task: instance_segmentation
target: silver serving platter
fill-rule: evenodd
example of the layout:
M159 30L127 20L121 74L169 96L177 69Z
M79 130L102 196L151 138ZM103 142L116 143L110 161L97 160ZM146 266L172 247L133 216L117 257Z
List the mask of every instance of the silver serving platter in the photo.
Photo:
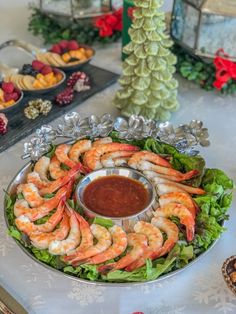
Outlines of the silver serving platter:
M68 278L82 283L100 286L121 287L128 287L142 285L146 284L157 283L163 280L171 277L180 273L191 266L201 258L207 254L214 247L218 240L218 239L214 241L210 247L205 252L200 255L194 260L184 267L175 271L171 272L167 274L163 275L156 279L151 281L134 282L124 283L113 283L109 282L91 281L84 279L79 278L65 273L50 266L40 261L32 254L28 251L26 247L15 239L14 239L17 244L31 259L40 264L44 267L57 273L67 277ZM20 170L12 180L7 188L6 192L10 195L16 194L16 188L18 184L23 183L25 179L27 174L31 171L32 163L33 162L29 162ZM6 224L9 229L10 226L7 218L6 211L6 197L4 203L4 215Z

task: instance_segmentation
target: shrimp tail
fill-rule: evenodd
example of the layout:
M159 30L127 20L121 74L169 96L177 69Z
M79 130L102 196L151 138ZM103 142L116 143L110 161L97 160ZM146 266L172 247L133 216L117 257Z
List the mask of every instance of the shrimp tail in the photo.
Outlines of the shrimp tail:
M199 171L197 170L192 170L184 174L183 175L184 180L188 180L195 176L199 174Z
M108 264L100 266L97 268L98 272L100 272L100 273L105 275L106 274L110 271L114 270L115 266L115 263L111 263L109 264Z
M192 228L187 228L186 231L187 239L189 242L193 240L195 231L194 232L194 227Z

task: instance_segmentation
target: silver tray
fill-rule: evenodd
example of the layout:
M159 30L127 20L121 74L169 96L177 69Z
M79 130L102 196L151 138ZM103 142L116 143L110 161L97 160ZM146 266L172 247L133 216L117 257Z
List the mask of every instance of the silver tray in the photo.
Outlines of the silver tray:
M207 129L203 128L202 122L193 120L188 124L182 125L175 129L170 123L160 124L150 120L146 120L142 117L138 116L131 116L128 120L120 117L114 119L108 114L101 117L91 116L81 120L77 113L70 113L65 116L61 124L59 124L59 130L55 130L48 126L44 126L40 129L36 131L36 136L32 138L30 142L25 143L25 154L23 158L31 157L32 160L36 160L47 151L49 143L53 143L57 139L62 137L70 139L66 142L74 143L75 137L79 138L88 137L87 129L90 129L90 138L105 137L112 130L116 130L121 139L129 140L131 135L128 131L130 131L132 125L132 137L137 139L148 138L151 134L154 138L158 138L177 147L180 146L181 150L193 155L199 153L196 149L196 145L206 146L204 143L209 145ZM155 283L180 273L181 272L192 265L209 252L214 246L217 243L218 239L214 241L208 249L184 267L161 276L155 280L138 282L118 283L91 281L79 278L56 269L40 261L30 253L24 245L15 239L14 239L18 246L33 260L40 264L44 267L78 282L94 285L105 286L122 287L135 286L150 283ZM29 162L18 172L7 187L6 194L13 195L16 191L17 185L25 181L26 176L31 170L33 162ZM8 228L10 227L6 213L6 196L4 202L4 215L6 224ZM82 130L86 130L85 134L78 134L78 129L75 128L75 121L79 126L83 126ZM68 132L68 125L71 125L70 117L74 123L73 127L77 132ZM190 133L193 138L195 135L195 141L186 141ZM97 133L98 125L101 127L101 134ZM205 134L199 137L199 135L203 129ZM195 125L198 131L196 131L193 125ZM175 138L175 142L173 142L173 134ZM108 128L105 130L104 124ZM179 144L183 142L184 146ZM89 123L91 119L93 123Z
M94 285L104 286L123 287L134 286L141 285L149 283L155 283L178 274L191 266L201 258L207 254L215 245L220 238L214 241L208 249L203 253L184 267L175 271L171 272L167 274L163 275L156 279L151 281L121 283L102 282L98 281L91 281L70 275L63 272L48 265L37 259L34 255L29 252L25 246L15 239L14 240L19 247L33 260L41 265L46 268L76 281L83 283ZM23 182L26 176L31 169L32 163L33 162L29 162L20 170L12 180L8 186L6 191L9 195L13 195L16 191L17 185ZM4 203L4 216L6 224L9 229L10 226L7 218L6 211L6 197Z

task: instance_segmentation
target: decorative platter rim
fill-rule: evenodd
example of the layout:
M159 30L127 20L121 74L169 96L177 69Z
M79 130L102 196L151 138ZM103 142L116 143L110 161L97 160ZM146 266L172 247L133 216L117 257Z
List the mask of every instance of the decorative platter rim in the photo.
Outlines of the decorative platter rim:
M110 282L91 280L80 278L61 271L60 269L57 269L41 261L28 251L26 247L16 239L14 237L13 239L16 243L23 251L27 255L33 260L45 268L70 279L86 284L93 285L101 286L118 287L122 287L139 286L147 284L154 284L178 274L186 269L190 267L211 251L221 237L221 234L217 239L212 242L208 249L199 255L193 260L183 267L181 268L160 276L157 279L144 281L134 282ZM28 169L32 165L32 161L30 161L21 168L12 179L7 187L6 192L4 199L4 217L7 228L11 227L10 226L7 216L6 197L9 194L11 194L11 190L14 188L15 182L18 176L22 176ZM21 182L19 181L16 183L18 184ZM224 221L223 224L224 226Z

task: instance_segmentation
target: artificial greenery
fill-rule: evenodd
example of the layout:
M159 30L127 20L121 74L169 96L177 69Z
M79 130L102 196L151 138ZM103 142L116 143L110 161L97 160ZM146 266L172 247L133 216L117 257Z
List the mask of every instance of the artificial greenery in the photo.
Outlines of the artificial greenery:
M215 81L215 73L216 71L213 62L204 62L201 58L194 57L178 45L176 43L172 48L173 53L177 56L177 61L176 68L179 73L186 79L195 83L207 91L216 90L212 83ZM228 83L224 85L220 92L224 94L231 94L236 92L236 81L231 79Z
M63 18L55 18L46 14L42 13L39 9L33 8L29 23L29 30L36 36L41 36L44 40L45 44L51 44L56 43L64 39L65 40L74 39L78 41L79 43L92 44L95 42L108 43L113 42L117 40L121 37L121 32L114 32L113 36L105 37L99 37L99 29L94 26L93 23L94 21L90 19L76 20L67 19Z

